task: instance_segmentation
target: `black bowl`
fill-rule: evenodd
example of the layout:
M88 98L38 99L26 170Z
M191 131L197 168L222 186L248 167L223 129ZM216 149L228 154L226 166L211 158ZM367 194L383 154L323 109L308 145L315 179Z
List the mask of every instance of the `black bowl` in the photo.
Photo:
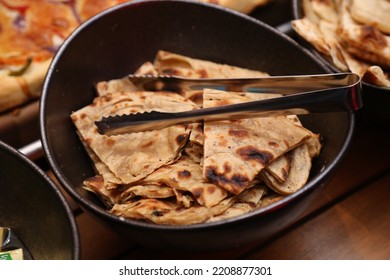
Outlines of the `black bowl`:
M9 227L16 236L16 239L12 239L10 245L20 245L19 241L24 244L23 249L27 249L25 258L29 258L29 252L34 260L66 260L79 259L79 252L80 248L77 228L73 214L64 196L59 189L46 174L38 166L23 155L17 150L7 144L0 141L0 226Z
M71 112L91 103L95 93L93 85L98 81L121 77L133 71L143 62L154 58L157 51L161 49L203 59L266 71L274 75L326 73L326 67L307 51L294 41L269 26L250 17L212 5L183 1L159 1L137 1L120 5L103 12L84 24L71 35L58 52L48 72L43 89L40 112L41 134L45 155L55 174L68 192L84 209L93 214L125 236L136 242L157 248L164 248L184 250L211 250L232 248L252 242L259 242L268 238L293 223L313 201L315 196L335 170L351 140L355 122L354 114L347 113L330 113L306 116L302 118L303 123L312 130L322 134L325 145L321 155L314 163L310 180L306 186L296 193L270 206L239 217L220 222L185 226L173 226L149 224L139 221L121 219L109 213L96 197L81 188L82 181L94 174L91 163L78 137L69 116Z
M388 107L390 103L390 88L382 87L371 84L366 82L362 82L362 96L364 105L359 114L359 119L364 118L374 124L376 123L381 125L390 126L390 111ZM315 56L317 60L318 60L333 72L341 72L332 62L328 60L322 55L310 44L298 35L298 41ZM302 7L303 0L292 0L293 18L296 19L300 19L304 16L303 5Z

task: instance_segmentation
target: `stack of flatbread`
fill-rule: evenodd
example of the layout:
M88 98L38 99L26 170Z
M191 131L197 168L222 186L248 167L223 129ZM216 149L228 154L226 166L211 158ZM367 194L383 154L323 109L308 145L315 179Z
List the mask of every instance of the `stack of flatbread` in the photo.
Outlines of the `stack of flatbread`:
M342 71L350 71L360 75L365 82L383 87L390 87L389 73L387 72L390 68L390 1L386 0L369 1L365 0L302 0L304 18L292 21L292 26L297 33L316 48L316 50L332 62L336 67Z
M146 112L153 110L167 112L176 112L245 102L265 98L278 98L273 94L258 94L242 92L228 92L210 89L206 89L200 92L152 92L139 89L125 78L99 82L96 87L98 95L91 104L71 114L71 118L83 143L93 162L97 175L84 181L84 188L98 195L105 203L112 214L128 218L144 220L152 223L178 225L210 222L237 216L267 205L297 191L305 185L308 179L313 158L319 154L321 147L319 135L304 128L296 116L286 116L219 121L172 126L164 129L108 136L99 134L94 123L104 116ZM140 74L173 74L181 76L197 78L240 77L259 77L268 75L265 73L188 57L160 50L153 62L145 62L135 73Z

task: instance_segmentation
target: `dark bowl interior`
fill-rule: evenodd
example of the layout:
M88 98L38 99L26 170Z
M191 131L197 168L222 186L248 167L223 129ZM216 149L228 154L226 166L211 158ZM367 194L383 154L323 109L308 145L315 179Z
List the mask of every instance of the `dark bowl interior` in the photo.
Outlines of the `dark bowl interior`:
M70 260L79 258L79 237L75 221L72 212L63 195L59 189L43 171L36 165L16 150L7 144L0 141L0 226L12 228L11 229L25 246L35 260Z
M325 145L321 155L314 163L310 181L303 189L271 206L227 221L208 224L185 226L166 226L147 224L143 222L120 219L108 213L96 197L83 190L80 186L84 179L94 174L89 158L77 136L69 115L74 111L92 102L95 95L94 84L98 81L121 77L137 69L144 61L153 59L157 51L161 49L203 59L266 71L273 75L307 74L327 72L326 67L297 43L263 23L241 14L205 4L181 1L158 1L139 1L123 4L100 14L77 29L68 39L56 55L46 78L41 100L40 116L42 141L46 157L55 174L68 192L89 212L95 215L119 232L135 241L149 246L174 249L209 250L235 247L251 242L256 242L266 239L294 222L313 200L317 190L321 189L327 179L332 174L349 144L354 127L354 115L347 113L332 113L313 115L302 117L303 124L322 135Z
M374 123L380 123L380 125L390 126L390 111L387 104L390 104L390 88L387 88L378 86L364 82L362 82L363 94L363 101L364 105L360 113L361 118L366 118L370 121L374 120ZM332 63L323 56L310 44L303 39L298 36L300 43L306 48L322 63L333 72L341 72ZM292 0L293 18L296 19L301 19L304 15L302 4L304 2L301 0Z

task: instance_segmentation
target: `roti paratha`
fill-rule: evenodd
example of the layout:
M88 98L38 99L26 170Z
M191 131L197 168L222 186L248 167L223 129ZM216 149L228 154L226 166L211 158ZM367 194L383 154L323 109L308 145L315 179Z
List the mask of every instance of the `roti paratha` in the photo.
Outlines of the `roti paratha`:
M177 190L185 192L190 192L200 205L211 207L216 205L225 198L227 197L228 193L222 188L205 180L202 175L202 169L200 165L187 157L184 156L176 162L162 167L150 174L139 182L139 184L145 184L165 185Z
M208 122L204 124L204 131L205 137L204 152L203 175L210 181L224 188L230 192L237 195L247 188L254 179L257 174L261 171L269 164L313 135L309 130L302 127L294 125L287 117L282 117L257 118L228 121ZM224 92L216 90L205 89L203 105L204 108L216 107L221 105L234 104L251 101L250 98L231 92Z
M150 110L173 111L191 110L196 108L238 103L259 99L276 98L281 95L227 92L206 90L197 92L196 104L190 100L193 95L187 93L157 92L148 92L136 87L125 78L101 82L96 85L98 96L93 103L73 113L72 118L82 141L93 162L97 175L84 181L84 188L98 195L105 203L110 212L121 217L144 220L153 223L179 225L219 221L247 213L284 197L273 192L261 179L268 173L281 184L286 184L291 179L294 160L303 159L292 155L304 144L311 159L319 154L321 147L318 135L302 127L297 116L276 117L208 123L199 122L186 126L176 126L162 130L112 136L105 136L97 133L94 122L103 116L110 115L142 112ZM255 77L269 75L266 73L192 58L168 52L160 51L153 63L145 61L136 72L140 74L172 73L197 77L201 75L209 77ZM235 170L214 181L206 170L225 168L229 163ZM245 185L235 186L235 179L240 176L246 178ZM299 164L307 166L307 162Z
M122 183L127 184L134 182L144 177L163 165L175 161L181 152L181 148L185 145L189 136L190 132L189 126L180 125L167 128L160 130L114 136L108 136L99 134L93 122L100 120L103 116L144 112L154 109L170 112L188 110L198 108L195 104L174 93L158 92L118 92L116 93L109 93L94 100L93 104L87 106L73 113L71 117L74 123L83 139L98 157Z
M389 18L390 10L390 2L386 0L376 0L375 3L371 1L363 0L353 0L351 4L350 9L351 15L354 20L360 23L365 25L374 26L379 29L382 33L390 34L390 16Z
M234 197L227 198L217 205L210 208L203 206L196 205L192 207L186 208L171 201L152 199L145 199L137 200L123 204L118 204L114 205L110 212L118 216L130 218L146 220L158 224L185 225L205 222L214 216L219 215L227 210L234 202L236 198Z
M303 18L295 20L291 22L293 28L302 38L308 42L327 59L331 61L336 67L342 71L351 71L361 76L366 82L383 87L389 87L389 74L387 71L390 67L390 39L388 31L389 23L389 19L387 11L390 7L387 1L377 1L375 5L364 0L341 0L337 1L307 0L303 0L302 4L304 13ZM376 68L370 69L371 65ZM373 13L377 16L372 17Z

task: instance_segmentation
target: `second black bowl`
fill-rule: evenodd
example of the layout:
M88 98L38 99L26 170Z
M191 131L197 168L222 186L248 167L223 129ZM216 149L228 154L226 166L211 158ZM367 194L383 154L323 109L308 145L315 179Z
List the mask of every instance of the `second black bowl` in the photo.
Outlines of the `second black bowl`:
M0 226L10 228L13 233L17 237L9 239L4 250L9 249L21 248L24 249L25 259L46 260L66 260L79 259L80 255L80 250L79 237L76 223L72 211L63 194L55 183L33 162L27 158L17 150L6 144L0 141Z

